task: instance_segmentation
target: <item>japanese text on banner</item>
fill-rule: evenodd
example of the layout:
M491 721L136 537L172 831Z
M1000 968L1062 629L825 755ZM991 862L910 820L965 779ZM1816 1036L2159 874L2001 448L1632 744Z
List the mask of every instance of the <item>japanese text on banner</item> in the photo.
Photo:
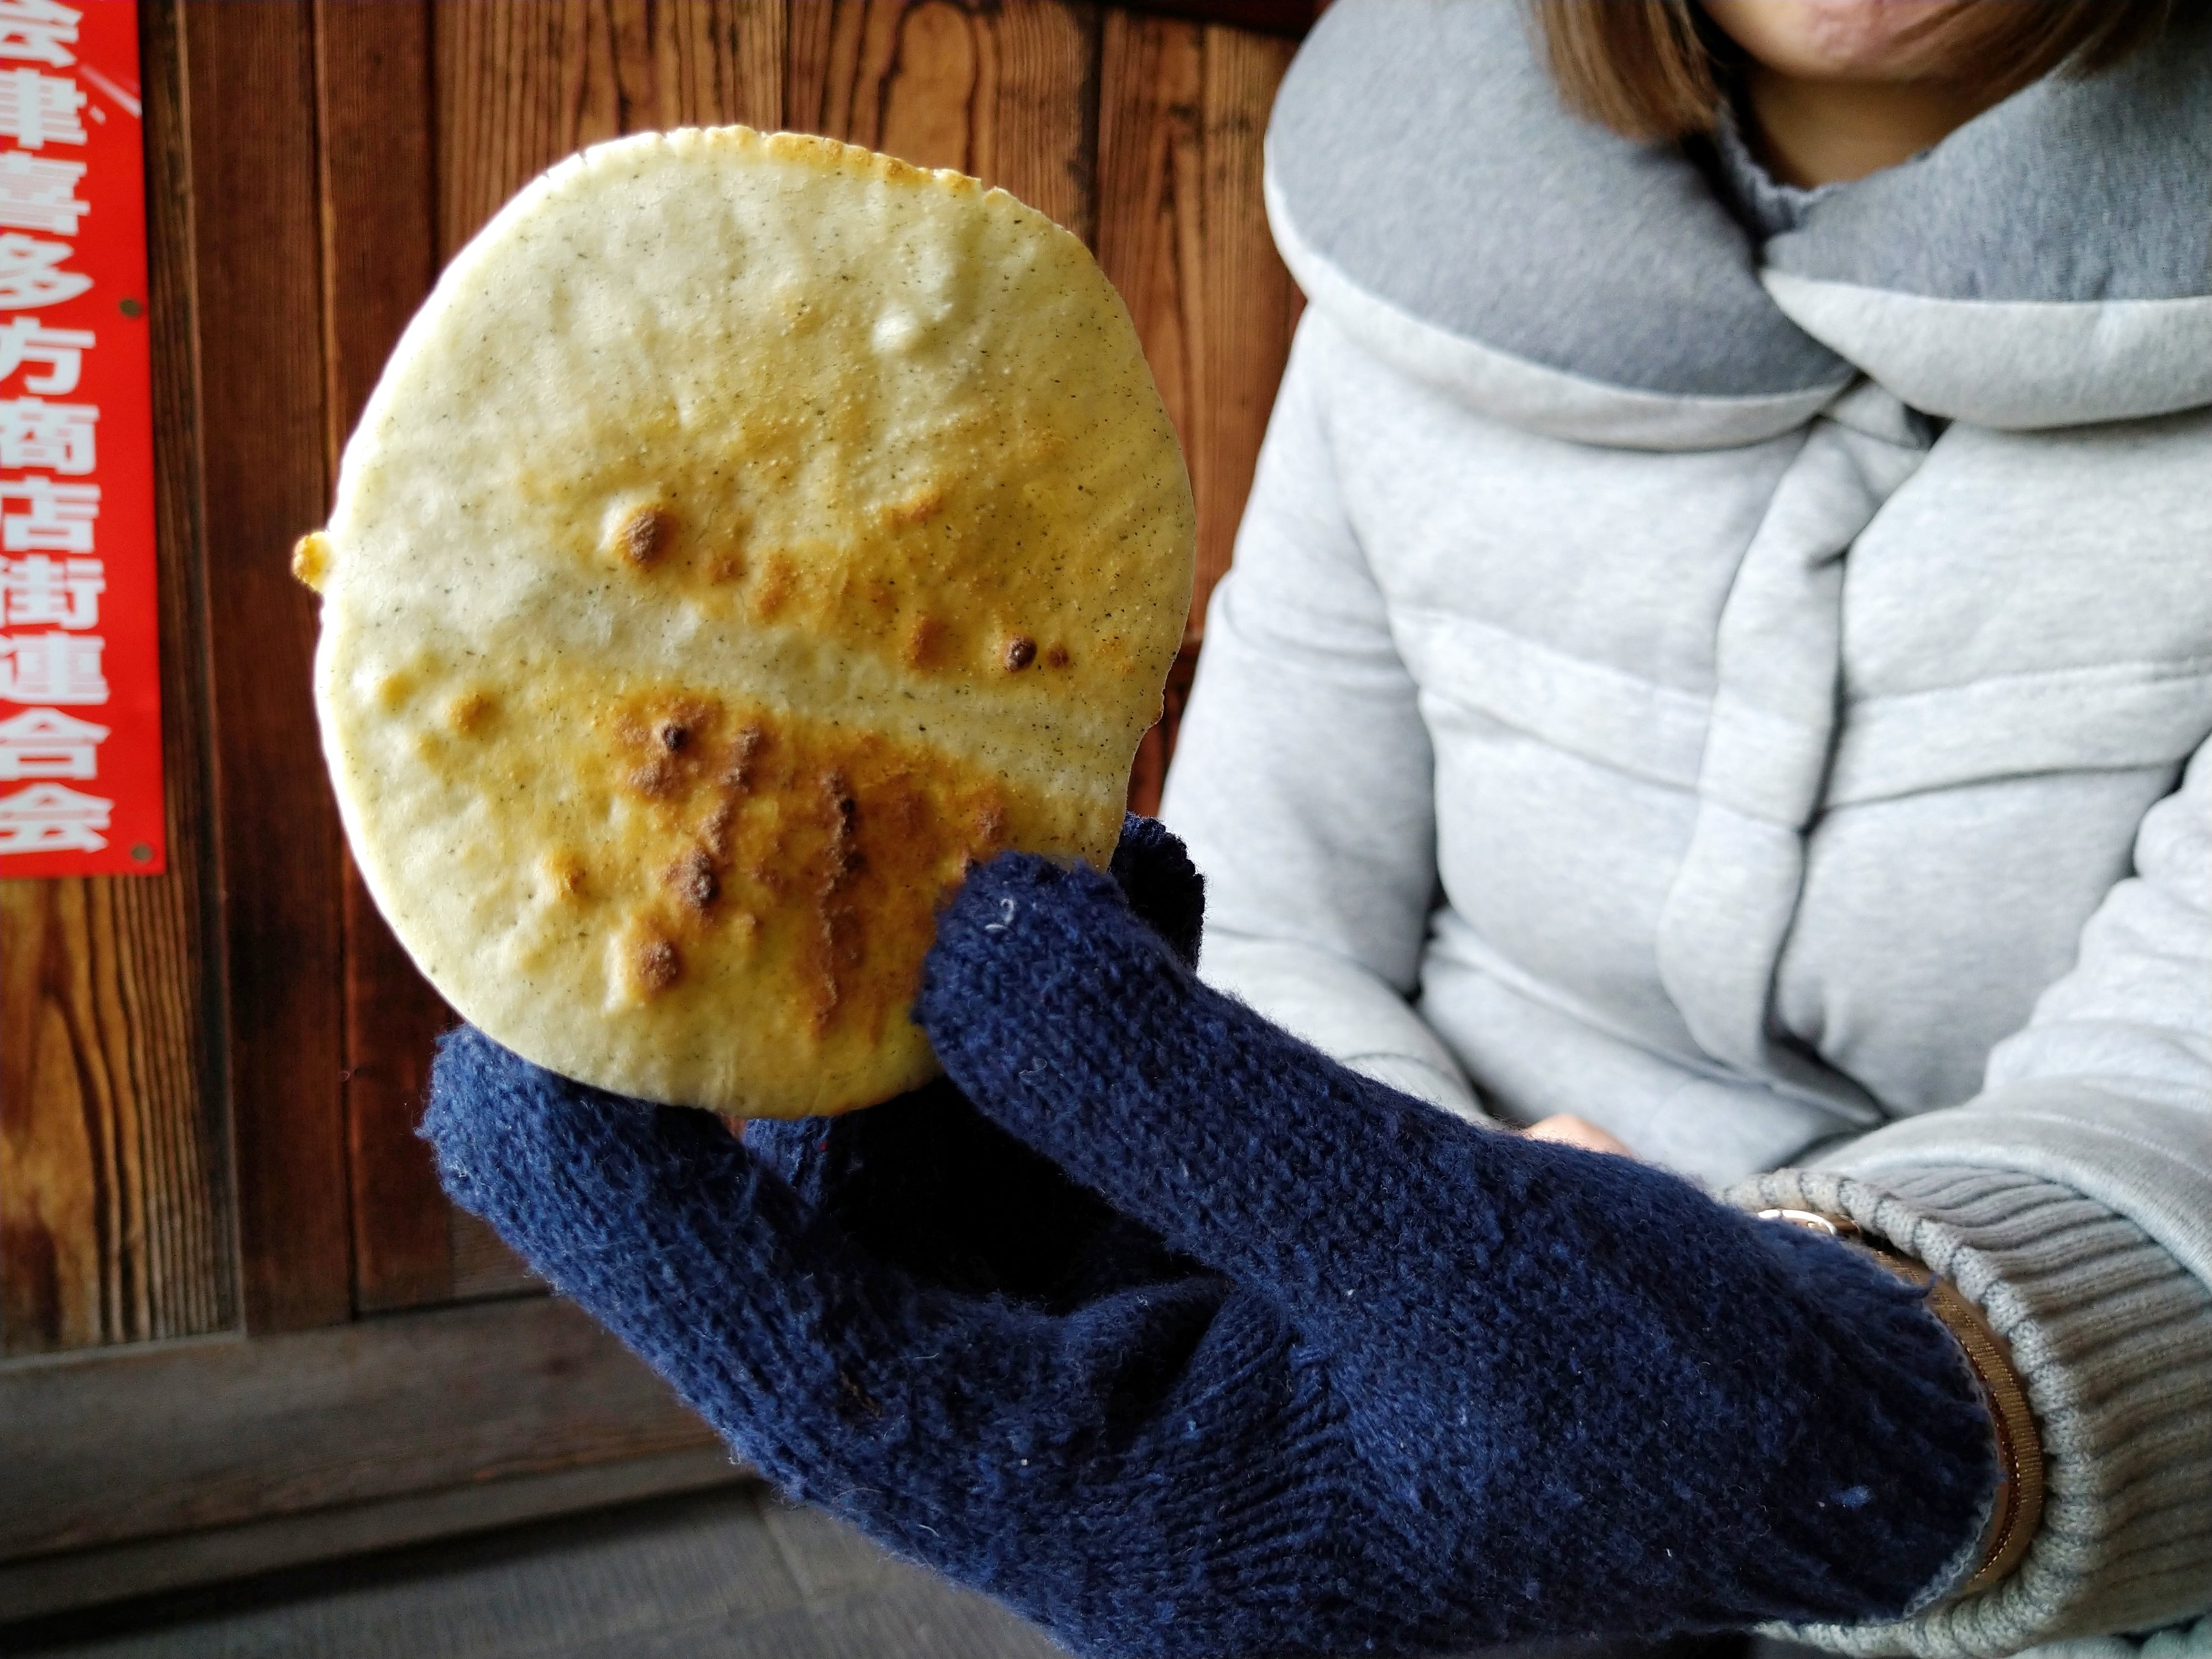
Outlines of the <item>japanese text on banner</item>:
M135 4L127 0L0 0L0 877L159 872L164 866L142 143Z

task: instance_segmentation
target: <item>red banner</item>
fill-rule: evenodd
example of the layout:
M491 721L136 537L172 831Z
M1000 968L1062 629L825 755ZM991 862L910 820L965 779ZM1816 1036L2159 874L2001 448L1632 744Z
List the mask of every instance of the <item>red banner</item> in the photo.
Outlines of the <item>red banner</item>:
M160 872L165 868L143 145L135 0L0 0L0 878Z

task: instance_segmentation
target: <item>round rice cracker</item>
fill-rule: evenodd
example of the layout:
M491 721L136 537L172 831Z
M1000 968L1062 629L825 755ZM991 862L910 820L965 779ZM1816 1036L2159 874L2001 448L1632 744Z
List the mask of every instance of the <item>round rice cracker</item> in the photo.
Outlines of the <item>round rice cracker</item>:
M1156 716L1191 593L1195 516L1177 447L1123 305L1077 239L1000 191L821 139L726 129L637 136L583 152L526 188L453 262L404 336L345 452L331 524L301 544L295 564L323 598L315 690L327 758L353 854L382 911L426 975L468 1020L534 1062L610 1090L740 1115L800 1116L874 1103L926 1081L937 1067L908 1012L939 907L975 861L1012 848L1105 866L1116 842L1134 746Z

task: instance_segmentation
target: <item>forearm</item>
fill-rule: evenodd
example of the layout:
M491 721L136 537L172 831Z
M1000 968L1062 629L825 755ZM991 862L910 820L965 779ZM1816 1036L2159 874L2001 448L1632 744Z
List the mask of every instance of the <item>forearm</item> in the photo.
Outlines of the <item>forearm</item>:
M2127 1200L2081 1188L2114 1185L2110 1165L2070 1162L2063 1141L1984 1138L1966 1109L1885 1130L1832 1156L1825 1168L1782 1170L1738 1186L1729 1196L1745 1206L1787 1206L1844 1216L1953 1282L2007 1342L2037 1422L2045 1465L2042 1522L2020 1567L2002 1581L1893 1626L1814 1627L1796 1635L1840 1651L2005 1656L2041 1641L2169 1626L2203 1611L2212 1581L2212 1410L2207 1410L2207 1378L2212 1378L2212 1292L2165 1242L2114 1206Z

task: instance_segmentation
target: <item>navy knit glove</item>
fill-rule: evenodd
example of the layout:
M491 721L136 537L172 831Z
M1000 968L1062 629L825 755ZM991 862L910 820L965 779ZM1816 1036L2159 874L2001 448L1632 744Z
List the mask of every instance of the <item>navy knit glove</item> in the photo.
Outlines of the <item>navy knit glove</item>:
M976 872L942 918L917 1012L955 1083L848 1118L731 1134L706 1115L640 1106L552 1077L465 1031L441 1055L428 1122L449 1189L653 1364L771 1480L1040 1621L1079 1653L1194 1655L1442 1650L1527 1638L1893 1616L1957 1569L1978 1535L1996 1474L1983 1407L1948 1336L1910 1291L1838 1244L1738 1214L1647 1165L1468 1127L1340 1066L1196 981L1186 959L1099 874L1012 854ZM1133 862L1167 870L1180 849L1146 825Z

